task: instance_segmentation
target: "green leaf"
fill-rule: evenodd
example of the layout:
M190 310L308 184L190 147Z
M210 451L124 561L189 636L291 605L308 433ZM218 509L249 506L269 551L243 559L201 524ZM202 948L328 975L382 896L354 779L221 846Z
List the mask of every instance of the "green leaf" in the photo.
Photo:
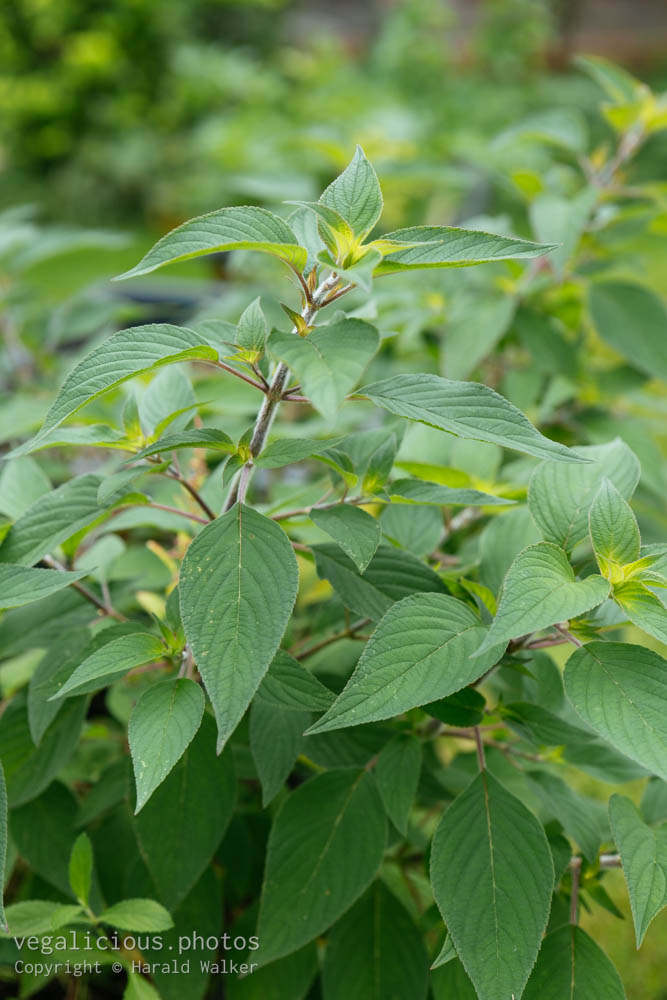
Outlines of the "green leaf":
M166 436L151 444L132 456L128 461L133 463L153 455L165 453L184 448L201 448L230 453L236 450L234 445L229 436L222 431L209 428L182 431L177 434Z
M473 489L462 488L454 488L422 480L405 478L394 481L386 486L393 502L441 506L445 505L454 506L511 506L515 501L484 493Z
M505 576L515 557L528 545L540 541L540 535L536 528L527 508L523 507L505 512L502 517L491 518L480 535L479 547L480 551L480 579L497 595L501 588Z
M244 350L262 355L264 349L267 332L266 320L262 311L260 297L257 297L244 311L239 320L236 333L236 344Z
M208 254L238 249L262 251L276 255L298 270L302 270L306 264L307 254L305 249L299 246L295 235L285 221L263 208L251 206L240 206L220 209L188 221L170 232L159 240L134 268L118 276L116 281L149 273L166 264L193 258Z
M450 694L473 682L496 662L500 652L494 648L482 658L470 658L488 631L475 613L464 603L452 597L439 594L415 594L402 600L389 609L366 645L353 673L336 702L308 732L317 733L392 717Z
M215 726L212 718L205 713L200 729L183 755L134 820L141 855L151 875L161 901L171 912L175 911L201 876L214 854L225 832L233 811L236 786L232 754L229 749L219 756L215 756Z
M381 861L385 844L386 826L384 811L372 778L367 772L345 769L329 771L308 781L287 798L276 816L269 839L257 934L260 942L257 960L264 964L296 950L328 928L352 905L373 880Z
M589 529L594 552L601 574L615 583L622 574L622 567L639 559L641 544L640 534L636 519L630 507L608 478L604 478L589 510Z
M249 741L250 749L262 789L262 805L267 806L275 797L283 786L292 770L303 745L303 734L312 719L311 713L276 707L273 703L264 700L258 692L250 708L249 731Z
M255 465L262 468L272 469L298 462L310 457L321 455L338 442L340 438L325 440L319 440L303 438L287 438L270 442L254 460Z
M378 880L336 924L329 935L322 973L323 1000L425 1000L427 991L428 961L421 934L409 913L382 881Z
M137 898L124 900L109 907L99 917L100 921L122 930L151 933L169 930L173 925L171 917L167 910L159 903L151 899Z
M629 894L636 936L637 949L641 947L643 939L650 923L667 904L667 824L655 830L642 820L640 813L630 799L615 793L609 801L609 814L613 837L621 856L623 871Z
M372 282L377 266L382 260L382 252L370 245L357 260L347 266L341 266L325 251L318 255L318 260L336 272L339 278L352 285L356 285L369 295L372 289Z
M275 329L271 333L268 340L268 348L271 353L289 366L316 408L327 420L333 420L346 395L354 388L378 348L379 336L376 328L364 321L356 319L341 319L325 326L317 327L306 337L301 337Z
M546 771L532 771L530 775L533 786L542 801L547 814L557 819L567 834L578 844L586 858L593 864L601 843L608 837L605 812L601 804L581 796L559 777Z
M298 201L288 203L298 205L314 215L317 220L318 235L333 256L334 260L342 262L355 247L358 241L352 228L349 224L336 210L321 203ZM318 256L322 253L318 250Z
M6 563L0 563L0 609L19 607L31 603L58 591L85 576L87 571L71 572L63 572L55 570L31 568L21 565L14 565Z
M667 781L667 661L658 654L644 647L625 643L594 641L577 650L567 661L564 677L566 695L581 718L614 747L658 776Z
M530 702L516 702L505 705L502 711L503 718L516 730L538 745L545 746L563 746L575 744L589 744L595 739L590 732L574 725L541 706Z
M136 784L136 813L143 807L157 787L162 783L183 754L199 729L205 706L205 696L200 686L188 678L177 678L164 681L148 688L140 697L131 714L128 729L128 737Z
M443 965L437 967L431 975L432 990L434 1000L473 1000L477 1000L477 994L468 976L462 963L457 959L454 952L450 961Z
M86 693L106 686L135 667L162 659L165 655L166 651L162 641L150 633L136 632L115 639L89 655L74 671L50 699L55 700L69 695Z
M381 544L365 572L360 574L352 561L336 545L323 544L312 547L318 575L330 582L341 598L346 607L360 615L379 620L392 604L414 592L445 592L444 584L435 572L421 561L409 554Z
M292 1000L306 1000L312 983L318 973L318 956L316 946L314 942L295 952L267 966L260 967L245 977L227 977L228 981L225 985L229 1000L285 1000L286 995Z
M153 985L142 975L128 970L126 986L123 995L123 1000L160 1000L160 995Z
M332 703L334 699L333 693L307 669L283 650L279 649L261 683L257 693L263 701L276 707L296 711L325 711Z
M477 991L480 1000L507 1000L513 995L520 997L536 958L549 915L554 878L552 857L543 828L531 812L488 772L481 772L445 812L434 837L431 853L431 882L436 900L458 954Z
M298 584L298 568L291 545L284 531L274 522L242 504L237 504L228 512L206 526L190 545L181 567L179 589L183 625L216 715L219 735L218 750L222 748L240 720L275 655L295 603Z
M8 906L6 912L8 927L5 935L19 938L30 936L38 936L51 933L81 917L81 907L70 904L62 904L44 900L26 900Z
M2 763L0 760L0 930L7 930L7 920L4 905L4 889L6 873L7 852L8 840L8 826L7 822L8 806L6 785Z
M377 549L382 533L379 522L371 515L358 507L348 504L340 504L326 509L313 508L310 513L310 518L314 524L331 537L353 561L360 573L364 572Z
M92 400L137 375L154 371L165 365L190 360L217 360L217 352L192 330L167 324L152 324L119 331L91 351L68 375L48 413L38 434L27 444L15 450L12 454L21 454L32 449L56 427Z
M526 548L515 558L506 575L497 612L485 641L476 654L483 652L490 647L577 617L602 603L609 594L609 582L599 575L593 575L578 581L563 550L551 543L541 542Z
M75 841L70 855L69 866L69 880L73 893L83 906L87 905L91 887L93 864L93 851L91 841L86 833L82 832Z
M667 608L658 596L640 582L630 581L614 587L614 598L632 623L660 641L667 644Z
M407 832L409 816L415 801L422 763L422 748L416 737L410 734L397 734L380 752L375 769L375 775L379 792L388 816L398 831L405 836Z
M372 230L382 213L383 203L380 187L374 168L365 155L361 147L357 146L353 159L345 169L325 190L320 198L321 204L331 209L348 222L357 237L362 239Z
M621 439L617 438L607 444L573 448L574 453L590 460L589 465L545 462L536 468L530 480L528 500L531 514L546 541L554 542L569 552L588 535L588 512L602 481L606 477L626 500L630 499L639 481L640 465L636 456Z
M0 511L15 521L29 506L52 488L48 477L34 459L26 457L7 460L6 457L0 472Z
M467 727L477 725L483 721L486 698L474 688L468 686L445 698L430 702L422 706L423 711L449 725Z
M652 378L657 377L667 381L667 312L661 299L647 288L640 285L615 281L593 282L590 287L589 300L591 315L594 325L601 338L637 368Z
M452 227L430 226L404 228L387 234L382 239L412 244L413 246L396 250L385 257L376 273L382 274L427 268L465 266L510 259L527 259L541 256L555 249L555 245L545 245L524 240Z
M592 1000L599 997L605 1000L625 1000L625 993L620 979L614 967L602 950L581 928L569 924L549 934L544 940L537 962L523 994L522 1000Z
M490 442L538 457L561 462L578 462L585 461L570 449L543 436L516 407L492 389L479 383L451 381L432 374L402 374L364 387L358 391L376 404L397 415L425 423L461 437Z

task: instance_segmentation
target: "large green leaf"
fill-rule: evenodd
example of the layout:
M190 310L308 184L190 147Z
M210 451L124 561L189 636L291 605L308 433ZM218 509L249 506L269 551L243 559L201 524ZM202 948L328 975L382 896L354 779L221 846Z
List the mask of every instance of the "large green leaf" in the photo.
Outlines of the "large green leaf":
M335 540L355 564L360 573L364 572L378 547L382 533L379 522L371 515L358 507L348 504L339 504L332 507L321 509L313 508L310 513L310 517L314 524Z
M641 543L639 527L630 507L608 478L604 478L590 508L589 515L589 530L595 556L601 573L606 577L614 581L618 571L625 565L639 559Z
M256 957L263 964L294 951L324 931L348 909L370 884L378 869L385 845L386 825L384 811L372 778L367 772L345 769L326 772L308 781L289 796L276 816L269 839L257 934L261 945Z
M606 281L593 283L590 288L589 301L593 323L601 338L616 350L634 366L652 377L659 377L667 381L667 312L661 299L646 287L626 282Z
M545 540L553 542L569 551L588 535L588 513L603 478L608 478L625 500L631 497L639 480L641 466L636 456L622 440L618 438L606 444L573 448L575 453L589 460L591 464L570 464L545 462L538 466L531 477L529 488L529 505L531 514Z
M8 835L7 815L8 811L7 794L3 766L0 760L0 929L7 930L7 923L4 906L4 893L6 861L7 857Z
M409 913L382 881L378 880L336 924L329 935L322 973L323 1000L424 1000L427 992L428 962L421 934Z
M256 250L274 254L300 270L305 266L307 255L306 250L298 245L298 241L291 229L282 219L262 208L250 206L224 208L190 220L168 233L155 244L135 267L119 276L116 281L149 273L166 264L184 260L208 254L237 249Z
M205 527L190 545L181 567L179 589L183 625L215 712L219 731L218 749L222 748L240 720L269 666L280 643L295 602L298 583L297 563L290 542L282 529L274 522L242 504L237 504L228 512Z
M148 688L137 701L129 720L128 737L136 784L136 812L140 810L179 760L199 728L205 707L205 696L200 686L188 678L177 678L164 681Z
M71 675L50 698L54 700L67 696L85 693L96 690L107 685L133 668L162 659L165 655L165 647L159 638L147 632L135 632L119 637L97 649L79 664Z
M579 927L570 925L562 927L548 935L543 942L537 962L521 1000L603 1000L625 1000L625 993L618 973L608 958L593 940Z
M645 767L652 773L667 781L667 661L658 654L642 646L616 642L593 641L576 651L567 662L564 677L566 694L575 709L585 722L621 752Z
M667 904L667 824L655 830L644 822L639 812L630 799L617 794L611 797L609 804L609 814L614 840L621 855L623 871L628 889L636 935L637 949L641 946L646 930L653 919Z
M295 711L325 711L334 700L334 695L315 676L283 650L279 650L273 660L257 691L264 702L279 708Z
M217 352L198 334L189 329L166 324L152 324L119 331L91 351L68 375L48 413L38 434L25 445L15 450L14 454L20 454L34 449L53 429L88 403L108 390L140 374L156 370L165 365L194 359L217 360Z
M374 168L365 155L361 147L357 146L353 159L343 172L326 188L320 198L321 205L334 211L348 223L357 237L364 238L374 226L382 213L383 201L379 183ZM324 219L326 223L336 225L335 220Z
M393 605L384 616L365 647L354 672L334 704L308 732L318 733L393 717L411 709L445 697L473 682L498 660L499 649L492 649L484 656L471 659L471 655L486 635L487 630L475 613L464 603L450 596L439 594L414 594Z
M468 488L454 488L436 483L422 480L405 478L396 480L386 486L393 502L412 504L418 504L440 506L487 506L512 505L515 501Z
M267 342L271 353L289 366L313 404L326 419L333 420L347 393L356 385L379 345L379 336L376 328L361 320L349 318L336 321L328 325L315 328L306 338L274 329Z
M506 1000L513 996L520 997L536 958L549 915L554 879L552 855L542 826L531 812L488 772L481 772L446 811L435 834L431 854L431 882L436 900L458 954L477 991L480 1000Z
M513 404L487 386L478 383L447 380L431 374L402 374L364 387L359 392L392 413L428 424L461 437L490 442L541 458L569 462L581 462L585 460L568 448L543 436Z
M599 575L593 575L578 581L563 550L551 543L543 542L525 548L515 559L506 575L497 612L488 634L477 655L490 647L576 617L602 603L609 594L609 582Z
M388 815L394 825L401 834L407 834L409 816L415 800L422 764L422 746L413 734L397 734L380 752L375 769L375 775L379 792Z
M71 572L62 572L55 570L31 568L21 565L14 565L7 563L0 563L0 608L4 609L17 607L31 603L58 591L85 576L87 571Z
M414 245L396 250L387 255L377 270L381 274L425 268L463 266L508 259L527 259L541 256L555 249L555 244L545 245L524 240L452 227L432 226L404 228L384 235L383 240Z

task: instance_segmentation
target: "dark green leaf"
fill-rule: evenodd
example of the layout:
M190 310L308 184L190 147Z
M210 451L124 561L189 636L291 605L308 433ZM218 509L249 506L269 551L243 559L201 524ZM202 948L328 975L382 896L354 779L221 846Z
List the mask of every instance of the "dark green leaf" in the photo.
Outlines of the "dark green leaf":
M397 734L380 752L375 769L375 775L379 792L388 815L397 830L405 836L407 832L409 816L415 801L421 768L422 760L421 743L411 734Z
M599 997L605 1000L625 1000L625 992L617 972L605 954L581 928L570 925L554 931L545 938L536 964L521 1000L592 1000Z
M638 949L641 945L646 931L651 922L667 904L667 824L655 830L644 823L638 811L630 799L620 795L612 795L609 804L609 814L614 840L621 855L623 871L629 893Z
M332 507L321 509L313 508L310 513L311 520L340 546L355 564L359 572L363 574L376 551L381 538L381 530L379 522L371 515L358 507L348 504L339 504Z

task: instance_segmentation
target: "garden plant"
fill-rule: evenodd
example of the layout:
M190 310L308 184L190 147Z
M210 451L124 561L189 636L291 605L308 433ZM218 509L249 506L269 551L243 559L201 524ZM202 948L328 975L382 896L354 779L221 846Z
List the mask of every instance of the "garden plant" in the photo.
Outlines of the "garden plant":
M185 324L137 324L98 339L67 374L36 435L7 452L1 476L0 646L6 661L0 722L0 864L6 888L0 958L27 997L58 981L74 996L312 1000L619 1000L627 994L612 960L579 924L595 906L618 912L604 885L612 868L624 872L638 947L667 900L667 587L660 381L667 378L665 309L649 269L638 277L631 258L664 239L664 191L637 158L667 122L664 100L617 67L591 58L584 67L605 91L606 140L591 145L575 116L553 111L498 136L495 149L517 149L505 179L525 200L534 239L518 238L500 217L464 229L431 224L383 231L381 184L361 147L316 201L287 205L282 216L259 206L225 207L185 223L161 238L123 280L208 254L232 254L268 285L232 322L208 307ZM56 488L40 460L62 455ZM276 264L254 272L257 250Z

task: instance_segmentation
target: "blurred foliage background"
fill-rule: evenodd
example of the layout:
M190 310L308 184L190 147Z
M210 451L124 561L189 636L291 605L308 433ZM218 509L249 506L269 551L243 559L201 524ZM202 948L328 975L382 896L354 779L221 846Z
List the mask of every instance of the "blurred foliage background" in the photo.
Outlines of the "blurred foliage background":
M285 200L312 199L346 164L357 141L378 169L386 203L383 225L458 224L566 244L552 268L523 295L522 270L502 265L409 278L375 290L372 315L388 339L381 364L417 371L431 369L452 378L478 378L498 388L549 433L569 442L595 444L621 434L642 461L643 477L636 504L646 542L665 537L665 398L646 356L634 356L622 329L604 338L591 322L589 292L598 275L665 293L667 210L667 111L659 96L667 84L667 9L662 3L615 0L375 0L321 4L286 0L4 0L0 25L0 443L17 441L38 425L63 374L92 344L116 328L146 321L204 322L211 316L232 322L258 292L273 323L281 314L270 293L285 285L278 264L239 254L189 265L127 286L113 286L108 279L133 264L157 236L190 216L235 203L261 204L286 214ZM665 915L656 923L639 958L634 951L625 893L619 877L612 895L627 917L622 924L598 906L585 920L617 965L633 1000L665 998ZM194 386L200 412L241 435L251 416L247 396L203 378ZM98 460L86 451L54 447L39 458L54 483ZM653 89L634 91L622 73L615 83L626 96L610 93L606 63L577 63L580 49L618 59ZM640 118L645 129L635 155L604 179L611 152ZM89 408L89 421L121 422L126 393Z

